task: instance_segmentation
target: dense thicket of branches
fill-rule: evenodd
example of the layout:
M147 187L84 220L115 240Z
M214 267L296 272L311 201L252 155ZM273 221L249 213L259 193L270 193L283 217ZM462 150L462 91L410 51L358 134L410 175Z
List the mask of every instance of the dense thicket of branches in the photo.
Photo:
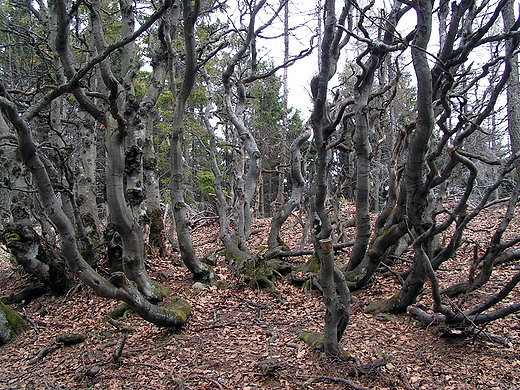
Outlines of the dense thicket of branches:
M225 261L254 285L268 286L276 294L276 278L289 270L282 262L311 242L320 268L318 284L322 290L327 308L323 346L328 353L343 357L340 341L349 321L350 290L368 286L381 265L409 250L413 262L402 275L402 288L389 300L369 304L367 311L409 312L422 320L475 326L520 310L519 305L500 306L520 279L503 280L503 290L478 306L457 311L445 304L445 295L467 293L486 284L499 259L516 260L520 237L504 238L518 199L518 89L518 49L520 20L515 18L514 1L395 1L387 8L373 2L326 0L302 19L287 17L296 10L288 1L246 0L230 5L216 1L174 1L134 3L127 1L27 1L0 3L0 121L2 242L25 269L59 294L70 285L70 271L99 295L124 301L145 319L162 326L182 326L190 313L186 303L175 299L172 307L159 305L166 293L146 273L145 258L177 250L195 279L211 284L214 270L196 255L189 228L201 218L218 218ZM479 243L470 280L441 292L436 272L458 253L469 225L484 209L504 205L503 219L487 243ZM315 52L315 71L309 86L312 111L309 119L283 102L279 73ZM271 217L271 229L266 251L254 252L248 245L254 217ZM303 227L302 248L287 248L278 236L290 217L296 215ZM428 280L431 286L432 314L412 307ZM335 251L352 246L347 263L340 267L335 260ZM345 200L355 202L355 215L349 223L341 206ZM356 227L354 241L345 242L347 225ZM302 83L287 70L291 83Z

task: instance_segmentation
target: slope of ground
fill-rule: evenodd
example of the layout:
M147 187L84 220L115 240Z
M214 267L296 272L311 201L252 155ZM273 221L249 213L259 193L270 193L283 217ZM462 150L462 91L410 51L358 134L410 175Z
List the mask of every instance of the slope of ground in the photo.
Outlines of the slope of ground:
M119 320L130 329L120 359L115 362L113 356L121 345L123 334L105 320L106 314L116 307L117 303L97 297L87 288L81 288L65 297L44 296L26 305L11 306L31 320L31 328L11 344L0 348L0 389L349 389L349 382L372 389L520 389L520 317L514 315L487 326L486 331L501 338L502 343L493 343L477 337L440 337L423 328L406 315L372 316L364 313L363 308L370 301L390 296L398 287L395 278L378 275L370 287L354 293L351 321L342 340L345 349L362 365L384 358L388 363L362 375L352 376L353 363L334 361L312 350L296 337L300 331L319 331L323 328L324 306L317 291L305 292L283 279L277 286L284 300L277 300L269 291L253 289L245 285L227 269L221 257L217 257L218 284L205 288L194 286L185 268L172 266L172 259L155 260L150 266L153 277L190 301L193 311L187 326L179 332L158 328L131 314ZM4 294L22 281L21 272L4 258L0 263L0 288ZM212 224L197 229L195 238L201 253L218 248L218 228ZM505 279L499 276L518 272L519 264L505 264L485 289L469 297L475 300L484 299L502 286ZM88 336L81 344L65 346L56 342L56 335L61 333L81 333ZM266 242L267 222L258 221L253 246ZM458 273L448 272L441 274L442 283L449 284L466 271L460 263ZM34 357L48 346L50 352L39 360ZM518 287L509 301L520 301ZM287 231L287 240L298 237L297 233ZM305 258L294 258L295 265L304 262ZM428 306L428 293L424 292L423 301Z

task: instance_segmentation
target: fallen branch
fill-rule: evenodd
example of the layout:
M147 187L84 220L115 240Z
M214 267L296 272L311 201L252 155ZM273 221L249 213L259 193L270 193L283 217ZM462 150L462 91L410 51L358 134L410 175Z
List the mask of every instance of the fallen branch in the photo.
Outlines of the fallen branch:
M281 251L276 253L277 256L282 258L285 257L295 257L312 255L316 252L313 250L300 250L296 251ZM333 245L333 250L335 251L339 251L344 249L345 248L353 246L355 242L355 239L350 241Z
M129 334L134 329L128 326L127 326L112 318L107 316L106 318L108 322L116 328L122 335L122 337L118 347L112 355L114 361L119 362L122 356L123 349Z
M324 381L329 381L341 383L345 384L356 390L370 390L367 388L362 386L355 383L351 381L340 377L324 376L318 376L320 377L313 378L305 382L304 387L305 387L315 382Z
M27 363L27 364L31 365L44 358L44 357L58 349L59 349L59 346L49 346L51 347L46 347L40 350L34 358L28 360Z
M352 376L367 375L371 374L374 370L387 364L391 360L391 356L386 356L375 360L363 365L352 365L347 372L348 376Z

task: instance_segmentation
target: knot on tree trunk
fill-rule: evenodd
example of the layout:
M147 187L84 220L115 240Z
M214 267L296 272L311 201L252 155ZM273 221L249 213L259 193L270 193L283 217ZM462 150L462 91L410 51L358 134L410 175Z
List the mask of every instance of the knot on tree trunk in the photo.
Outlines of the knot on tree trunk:
M145 200L146 196L146 192L144 189L140 188L131 188L133 189L128 189L126 192L126 198L128 202L131 206L136 206L140 204Z
M129 175L135 173L141 168L142 164L142 158L143 152L140 147L136 145L132 145L129 150L125 154L125 165L124 172Z

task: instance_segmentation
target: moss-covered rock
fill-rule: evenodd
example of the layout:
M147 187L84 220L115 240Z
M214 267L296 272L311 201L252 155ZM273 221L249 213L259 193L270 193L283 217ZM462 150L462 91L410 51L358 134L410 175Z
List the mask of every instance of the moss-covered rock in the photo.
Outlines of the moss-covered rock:
M27 321L20 315L14 311L10 309L0 300L0 345L3 345L11 341L19 334L25 330L28 326Z

